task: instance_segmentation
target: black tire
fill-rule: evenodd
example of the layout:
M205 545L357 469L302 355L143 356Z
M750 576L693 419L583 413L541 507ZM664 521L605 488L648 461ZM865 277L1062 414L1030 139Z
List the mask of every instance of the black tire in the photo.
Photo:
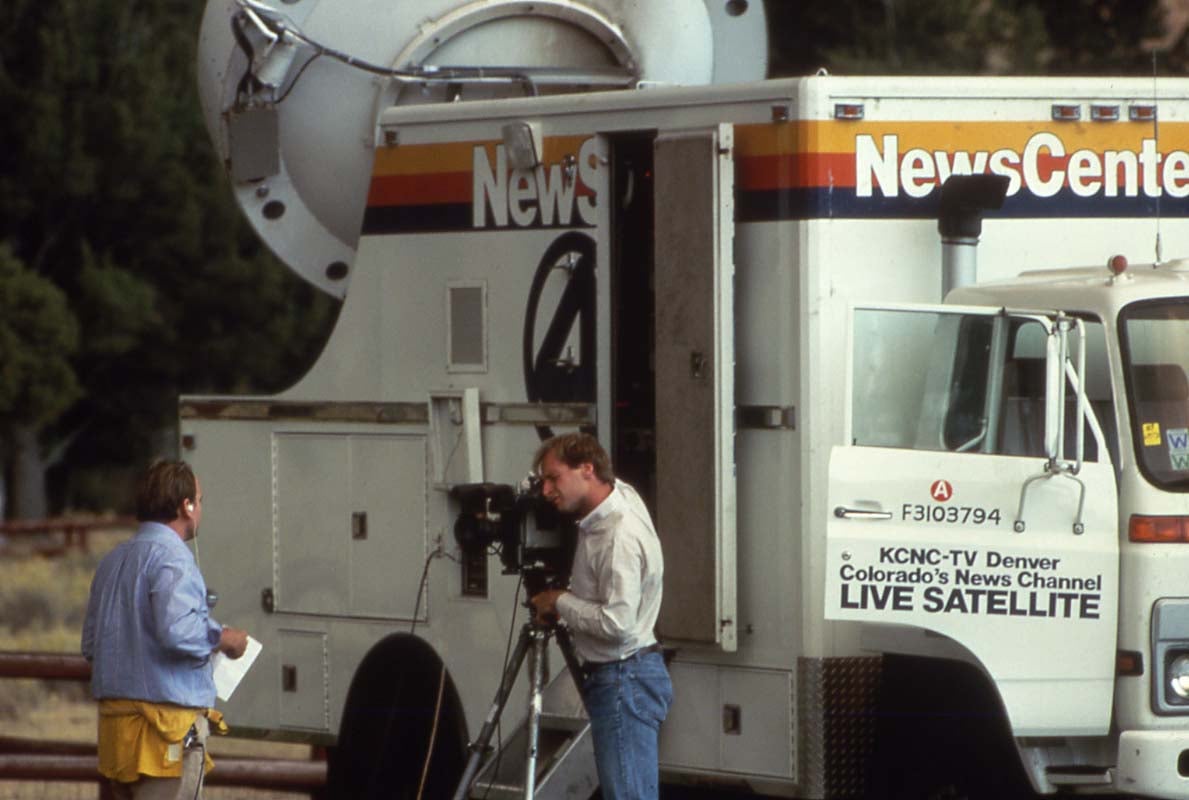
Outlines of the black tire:
M871 776L869 797L890 800L1021 800L1035 797L1020 761L1000 699L985 676L971 665L955 661L887 655L884 665L876 733L876 751Z
M452 679L432 647L414 635L396 634L384 638L367 653L352 679L343 712L337 746L329 751L327 796L333 800L408 800L450 797L466 763L467 733L464 712ZM426 756L431 738L434 744L426 770ZM440 712L435 715L440 688L441 694Z

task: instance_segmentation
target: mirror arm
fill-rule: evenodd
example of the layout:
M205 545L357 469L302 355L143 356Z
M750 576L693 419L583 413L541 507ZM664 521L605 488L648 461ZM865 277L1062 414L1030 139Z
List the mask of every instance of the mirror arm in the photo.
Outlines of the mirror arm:
M1084 531L1083 515L1086 492L1086 484L1073 473L1069 467L1061 465L1054 459L1050 459L1045 466L1045 471L1029 478L1025 481L1021 489L1020 498L1016 517L1013 523L1013 532L1022 534L1026 529L1026 523L1024 519L1024 510L1028 491L1032 484L1041 480L1046 480L1056 477L1065 477L1077 483L1079 488L1079 497L1076 515L1071 530L1076 535L1082 535Z

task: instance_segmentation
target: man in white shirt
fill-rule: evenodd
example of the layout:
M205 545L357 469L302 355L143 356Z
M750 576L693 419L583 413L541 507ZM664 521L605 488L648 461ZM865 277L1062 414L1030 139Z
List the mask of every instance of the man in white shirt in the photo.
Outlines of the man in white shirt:
M579 516L578 537L569 590L547 590L530 598L539 619L561 618L572 634L575 650L584 663L583 697L591 722L596 764L604 800L638 800L658 797L657 735L672 699L672 687L653 628L661 605L663 566L661 546L648 511L633 487L614 478L607 453L593 436L579 433L556 436L542 444L533 462L545 497L562 512Z

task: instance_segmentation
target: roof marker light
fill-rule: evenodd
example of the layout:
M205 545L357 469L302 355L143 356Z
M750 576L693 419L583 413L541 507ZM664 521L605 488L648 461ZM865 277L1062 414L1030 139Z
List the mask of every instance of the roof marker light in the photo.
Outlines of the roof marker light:
M1128 264L1126 257L1120 254L1117 254L1108 259L1107 266L1113 275L1117 276L1122 274L1127 270Z
M1120 119L1120 107L1117 105L1101 105L1095 104L1091 106L1091 117L1092 121L1101 122L1112 122Z
M861 103L836 103L834 107L834 117L838 120L860 120L864 119L864 105Z
M1157 116L1157 110L1155 105L1139 104L1129 106L1129 120L1135 122L1147 122L1154 121Z
M1081 119L1081 109L1079 105L1075 104L1052 104L1052 119L1055 121L1077 121Z

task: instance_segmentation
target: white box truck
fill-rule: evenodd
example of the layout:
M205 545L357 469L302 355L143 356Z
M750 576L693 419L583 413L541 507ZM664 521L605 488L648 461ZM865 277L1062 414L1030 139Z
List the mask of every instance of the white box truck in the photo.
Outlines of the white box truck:
M1189 80L815 77L762 81L762 8L744 3L522 2L431 3L403 22L379 3L345 16L338 3L213 1L206 11L201 69L205 113L246 215L294 271L344 300L335 330L307 375L276 397L181 397L181 444L210 497L200 551L223 617L249 629L266 648L227 709L238 731L331 744L331 789L343 796L448 796L504 672L509 637L525 618L521 576L455 533L460 485L517 484L543 436L580 427L595 432L653 511L668 561L659 631L668 651L676 698L660 738L665 780L793 797L1013 796L1020 790L1189 798L1189 264L1162 255L1189 251ZM539 760L538 796L585 797L594 789L581 705L556 655ZM519 688L503 711L504 733L474 796L518 796ZM624 83L640 90L574 92Z

